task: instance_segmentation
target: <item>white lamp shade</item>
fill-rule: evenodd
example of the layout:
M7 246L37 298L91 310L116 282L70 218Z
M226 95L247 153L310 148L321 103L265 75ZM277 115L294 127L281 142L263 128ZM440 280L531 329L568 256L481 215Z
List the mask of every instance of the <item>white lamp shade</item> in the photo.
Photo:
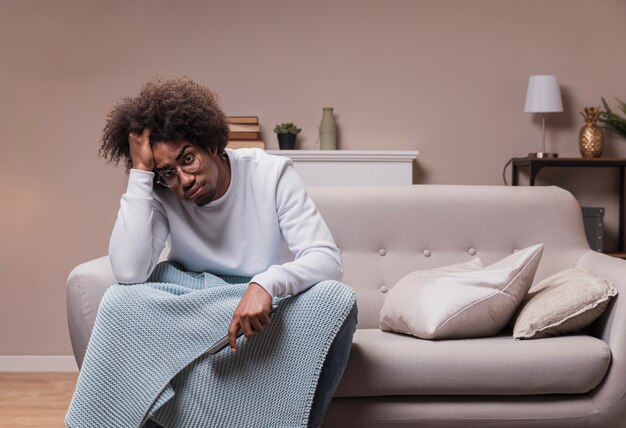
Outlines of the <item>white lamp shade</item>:
M529 77L527 93L524 112L531 113L563 112L563 108L559 85L556 76L552 75L534 75Z

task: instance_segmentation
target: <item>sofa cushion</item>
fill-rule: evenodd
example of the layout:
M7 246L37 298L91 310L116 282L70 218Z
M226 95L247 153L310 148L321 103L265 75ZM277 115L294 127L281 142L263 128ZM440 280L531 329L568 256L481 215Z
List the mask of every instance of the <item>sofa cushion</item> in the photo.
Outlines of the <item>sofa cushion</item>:
M537 244L510 255L486 267L477 259L467 263L430 270L415 271L405 276L392 288L382 308L380 328L383 330L409 334L425 339L437 339L468 338L494 335L500 332L510 320L532 284L543 250L543 244Z
M348 365L335 396L340 397L387 396L400 395L531 395L561 393L572 394L588 392L599 384L605 375L610 361L610 350L605 342L590 336L561 336L529 341L514 340L511 336L499 336L479 339L431 341L394 333L384 332L377 329L356 329Z
M601 315L617 292L613 285L607 280L596 276L580 268L571 268L563 271L549 277L533 287L529 292L521 306L514 326L513 337L517 339L528 339L545 337L576 332L590 324Z

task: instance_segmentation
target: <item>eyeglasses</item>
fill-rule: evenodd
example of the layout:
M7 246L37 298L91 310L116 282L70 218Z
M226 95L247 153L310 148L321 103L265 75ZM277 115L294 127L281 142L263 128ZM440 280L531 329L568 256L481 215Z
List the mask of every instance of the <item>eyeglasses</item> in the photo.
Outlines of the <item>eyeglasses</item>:
M186 173L193 174L197 172L201 167L201 162L200 157L195 154L187 154L182 159L182 163L179 167L164 170L158 173L156 182L168 188L178 185L180 181L179 176L179 171L182 171Z

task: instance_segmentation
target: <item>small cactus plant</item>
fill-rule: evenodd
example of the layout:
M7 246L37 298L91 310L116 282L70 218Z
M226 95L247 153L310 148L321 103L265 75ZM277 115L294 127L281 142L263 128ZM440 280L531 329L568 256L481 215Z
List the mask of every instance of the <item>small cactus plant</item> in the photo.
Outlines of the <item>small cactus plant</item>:
M291 134L296 135L300 133L301 131L302 130L292 123L282 123L275 126L274 131L277 134Z

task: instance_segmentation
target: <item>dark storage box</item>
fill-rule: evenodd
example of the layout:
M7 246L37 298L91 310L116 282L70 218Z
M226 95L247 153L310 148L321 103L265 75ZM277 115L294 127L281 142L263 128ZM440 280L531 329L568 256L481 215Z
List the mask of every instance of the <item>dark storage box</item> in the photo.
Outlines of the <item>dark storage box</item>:
M581 207L582 211L586 236L590 247L593 250L601 252L603 251L603 240L604 230L603 226L605 209L602 207Z

